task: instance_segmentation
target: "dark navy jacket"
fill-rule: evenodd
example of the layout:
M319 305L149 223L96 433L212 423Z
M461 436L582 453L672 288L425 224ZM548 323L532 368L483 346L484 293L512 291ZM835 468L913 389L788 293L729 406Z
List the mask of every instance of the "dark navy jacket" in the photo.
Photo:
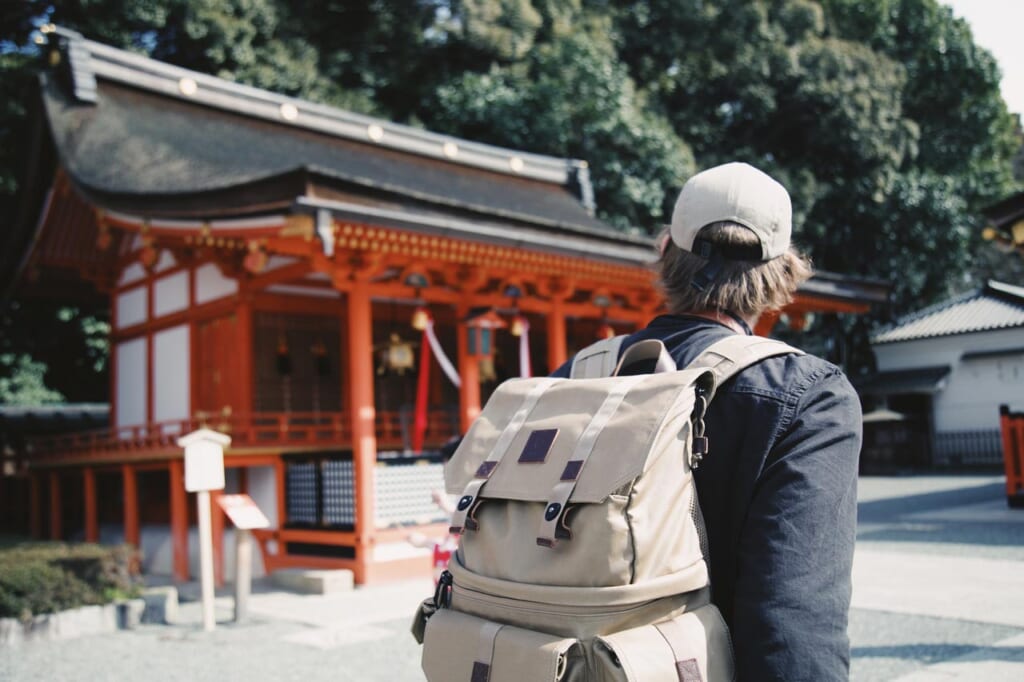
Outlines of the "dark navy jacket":
M712 596L730 627L736 656L737 678L740 682L777 680L822 682L848 679L849 645L847 630L856 517L856 485L862 421L858 397L838 367L813 356L796 354L766 359L720 386L705 418L709 450L694 475L708 534ZM735 332L717 323L697 317L663 315L627 339L623 346L644 339L661 339L680 367L684 367L710 344ZM555 376L568 376L569 363L556 370Z

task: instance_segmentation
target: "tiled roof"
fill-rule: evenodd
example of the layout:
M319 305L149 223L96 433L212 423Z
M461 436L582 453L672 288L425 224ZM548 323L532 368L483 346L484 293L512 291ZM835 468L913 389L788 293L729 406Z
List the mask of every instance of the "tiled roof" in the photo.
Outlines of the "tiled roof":
M308 179L379 205L414 204L440 212L493 217L510 222L650 247L649 240L631 238L594 217L589 169L585 162L501 148L419 129L265 91L173 66L85 39L73 32L57 29L53 39L63 48L71 77L70 88L63 72L46 72L41 80L44 111L61 162L79 188L104 209L159 217L212 216L233 205L254 213L284 204L305 191Z
M900 319L893 326L872 336L872 343L879 344L1007 328L1024 327L1024 288L990 280L983 288L958 296L939 304L929 307Z

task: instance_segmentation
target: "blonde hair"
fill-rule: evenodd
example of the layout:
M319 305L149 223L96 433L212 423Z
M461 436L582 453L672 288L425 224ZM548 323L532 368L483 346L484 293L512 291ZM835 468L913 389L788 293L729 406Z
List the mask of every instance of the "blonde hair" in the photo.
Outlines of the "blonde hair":
M661 237L665 245L657 262L660 284L670 312L676 314L706 311L727 311L743 317L757 316L767 311L779 309L790 303L798 286L813 275L809 259L790 246L784 254L769 261L723 259L719 270L708 285L701 290L692 285L693 280L706 264L707 260L677 246L666 232ZM758 237L746 227L726 220L712 224L702 229L699 237L713 244L734 247L760 247Z

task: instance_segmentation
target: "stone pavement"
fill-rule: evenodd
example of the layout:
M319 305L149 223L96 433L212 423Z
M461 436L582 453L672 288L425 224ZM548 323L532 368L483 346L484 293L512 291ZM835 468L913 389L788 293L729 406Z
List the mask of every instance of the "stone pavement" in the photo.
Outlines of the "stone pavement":
M999 477L862 478L850 632L853 656L851 678L857 682L892 680L923 682L1024 680L1024 512L1006 510ZM416 603L433 590L427 579L325 596L304 596L272 590L266 583L259 584L251 602L252 619L244 624L231 624L230 589L217 599L218 630L203 634L198 603L183 603L180 622L171 626L146 625L137 630L62 642L33 644L14 653L0 650L0 680L178 680L200 682L217 680L386 681L421 680L418 648L407 632ZM186 597L199 592L193 584L182 589Z
M912 478L866 478L861 480L857 547L855 557L851 639L853 647L852 680L897 680L912 682L1024 680L1024 512L1006 508L1002 477L916 477Z

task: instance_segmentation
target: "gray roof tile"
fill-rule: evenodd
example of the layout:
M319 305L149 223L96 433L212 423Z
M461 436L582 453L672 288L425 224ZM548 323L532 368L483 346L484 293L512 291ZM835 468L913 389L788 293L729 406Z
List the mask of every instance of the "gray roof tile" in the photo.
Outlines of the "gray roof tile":
M872 343L879 344L1007 328L1024 327L1024 288L1004 283L990 281L981 289L958 296L902 318L892 326L872 336Z

